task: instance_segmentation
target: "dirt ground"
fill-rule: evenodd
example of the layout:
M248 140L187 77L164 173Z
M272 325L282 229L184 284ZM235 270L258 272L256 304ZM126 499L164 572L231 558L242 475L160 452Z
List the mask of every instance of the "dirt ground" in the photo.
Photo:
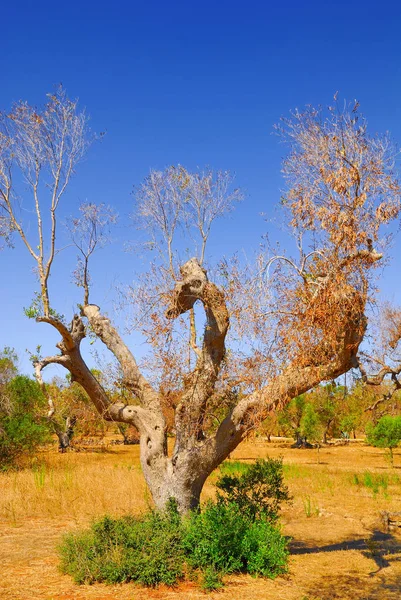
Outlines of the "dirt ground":
M277 440L272 443L253 441L246 442L232 455L231 460L251 461L258 457L283 457L286 480L293 497L293 502L282 509L283 532L291 537L289 574L271 581L243 576L228 577L222 591L207 595L191 584L185 584L173 589L163 587L153 590L136 587L132 584L79 586L58 571L57 546L63 533L82 527L95 518L106 513L116 515L144 510L149 502L139 466L137 447L116 446L103 453L84 452L59 455L53 451L40 455L32 469L12 474L0 474L0 598L10 600L129 600L150 599L191 600L208 598L223 600L253 599L258 600L401 600L401 527L386 532L381 521L381 511L401 511L401 453L397 451L393 470L387 463L381 450L354 443L344 446L322 448L318 454L316 450L294 450ZM213 495L213 474L205 489L204 498Z

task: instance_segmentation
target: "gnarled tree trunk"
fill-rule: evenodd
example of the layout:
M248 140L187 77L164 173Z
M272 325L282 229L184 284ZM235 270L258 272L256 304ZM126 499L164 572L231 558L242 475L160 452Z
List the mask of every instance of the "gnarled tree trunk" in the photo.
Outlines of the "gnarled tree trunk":
M225 353L225 339L229 325L229 317L223 292L208 280L207 274L196 259L191 259L181 269L182 280L177 283L166 316L171 319L192 309L196 301L200 301L205 308L206 322L202 348L196 348L197 360L192 372L183 381L180 397L175 409L175 424L176 436L172 456L167 453L167 429L160 395L142 374L132 354L108 319L100 313L99 307L90 303L82 307L80 316L75 316L69 329L53 318L40 318L58 329L63 339L58 345L61 354L38 361L36 369L39 380L41 371L49 363L59 363L71 372L73 380L80 383L105 419L134 425L140 434L140 458L144 476L152 495L156 507L162 509L170 498L175 498L181 511L185 512L198 506L201 492L207 477L238 445L257 422L261 422L270 410L283 406L293 398L318 385L321 381L336 378L356 365L355 357L366 326L361 303L361 311L356 315L354 309L344 313L341 329L336 332L336 351L326 363L303 365L298 363L289 365L264 388L240 399L236 406L229 410L216 431L209 435L204 429L208 402L214 393L216 383ZM85 364L80 351L80 344L85 335L83 317L87 319L91 328L118 360L124 374L124 384L139 401L139 405L111 403L106 392ZM355 305L355 299L351 294L349 302Z

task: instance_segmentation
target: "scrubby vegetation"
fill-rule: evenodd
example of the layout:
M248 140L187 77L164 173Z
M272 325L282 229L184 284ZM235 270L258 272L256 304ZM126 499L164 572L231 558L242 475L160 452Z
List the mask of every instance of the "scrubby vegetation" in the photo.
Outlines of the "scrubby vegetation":
M18 375L0 387L0 469L4 470L17 465L19 461L28 459L36 448L50 439L48 426L43 416L44 408L46 401L37 382L25 376Z
M258 460L240 474L223 475L216 484L223 493L219 493L215 501L209 501L200 510L183 517L179 514L176 503L172 498L165 512L151 511L139 517L128 516L116 519L107 516L93 524L89 530L66 536L60 549L63 572L70 574L77 583L92 583L99 581L110 583L133 581L146 586L155 586L161 583L172 586L187 575L198 580L203 588L209 590L221 587L223 575L236 572L272 578L287 571L287 542L277 525L278 514L281 502L289 499L287 488L283 485L282 460Z

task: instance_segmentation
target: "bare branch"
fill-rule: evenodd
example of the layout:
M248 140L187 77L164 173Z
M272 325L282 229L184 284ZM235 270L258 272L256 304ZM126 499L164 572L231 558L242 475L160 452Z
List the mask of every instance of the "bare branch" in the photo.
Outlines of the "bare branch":
M49 100L41 112L24 102L17 103L10 114L1 113L0 148L0 207L6 210L11 227L16 230L36 263L40 282L44 316L50 316L50 308L48 282L56 251L55 247L57 222L56 213L60 201L65 192L76 165L83 155L88 145L87 122L86 114L77 112L77 102L68 99L63 88L59 87L54 94L48 96ZM37 223L37 239L28 239L29 228L18 218L17 191L12 181L12 171L17 169L30 190ZM44 218L43 211L46 204L46 190L50 190L49 213L50 226L48 232L44 231ZM46 243L49 247L47 258L45 254Z
M133 355L121 338L117 331L111 324L110 320L101 314L98 306L94 305L87 305L82 308L82 315L88 319L91 327L96 334L114 355L120 363L124 377L124 384L134 392L144 406L157 406L158 396L153 388L141 373Z
M96 250L105 246L109 241L109 234L111 225L116 224L117 216L111 207L102 204L98 205L91 203L84 203L79 208L81 215L79 218L71 218L67 224L70 234L73 243L79 252L77 269L73 272L76 285L84 289L84 296L83 305L89 304L89 290L90 284L89 265L89 261Z

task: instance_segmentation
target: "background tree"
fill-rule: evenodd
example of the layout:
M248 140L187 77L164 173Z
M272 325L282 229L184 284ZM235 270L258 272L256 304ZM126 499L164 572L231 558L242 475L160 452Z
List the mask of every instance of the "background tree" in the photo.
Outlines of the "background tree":
M14 349L9 347L5 346L0 353L0 393L1 411L3 414L7 414L12 410L11 405L11 401L7 387L12 380L18 373L18 357Z
M312 403L308 402L305 405L301 421L301 425L300 429L302 438L306 441L317 443L321 441L322 432L322 428L319 416L316 411Z
M393 451L401 442L401 416L392 417L388 415L387 416L383 416L374 427L371 423L367 430L367 442L376 447L388 449L391 465L392 467L394 463Z
M327 443L328 437L339 436L341 432L340 425L343 407L347 405L347 397L348 391L346 386L336 384L336 382L332 382L319 386L310 394L311 400L319 420L322 435L321 440L323 443Z
M347 393L338 399L338 409L337 418L339 426L339 431L345 434L352 434L353 438L356 438L357 432L365 432L366 424L369 418L365 410L366 406L371 402L372 396L366 386L358 380L350 389L347 389Z
M50 384L46 384L45 388L48 401L51 406L48 417L59 440L59 449L63 452L70 447L73 437L76 444L79 444L86 439L91 438L103 438L106 433L106 424L93 405L83 388L78 384L74 382L61 381L53 380Z
M278 414L278 423L281 429L286 435L290 435L295 439L295 443L300 446L302 442L301 423L307 401L306 393L292 399Z
M361 376L361 384L370 400L365 407L365 411L374 423L378 423L381 417L387 415L396 415L399 411L399 400L401 385L399 378L401 371L401 309L385 302L373 323L372 332L375 342L368 350L361 352L357 362Z
M22 103L3 119L5 140L0 177L2 205L37 265L42 301L29 314L60 332L59 354L39 359L35 368L40 381L42 369L53 363L64 366L84 389L103 418L134 425L140 434L141 466L157 507L164 507L169 498L174 496L181 511L196 507L206 478L268 414L324 381L333 380L357 365L357 353L367 328L366 308L374 293L373 276L385 249L378 232L399 214L400 187L392 171L394 153L388 138L370 137L355 105L350 111L308 109L283 122L280 132L291 146L283 167L288 186L282 200L300 257L260 255L253 268L236 260L223 262L218 270L206 265L208 235L215 220L227 212L241 194L232 188L230 174L210 171L190 173L181 166L151 173L136 193L136 213L146 230L151 232L156 253L148 271L130 290L137 311L131 325L142 332L153 353L141 366L108 317L87 297L68 328L50 305L48 279L55 252L55 221L58 204L74 167L87 145L84 115L78 113L76 104L59 91L41 113ZM104 343L120 364L125 386L135 401L113 402L100 381L92 374L81 354L81 344L88 328ZM30 185L38 224L39 252L31 242L16 215L9 171L21 168ZM50 255L45 262L40 199L36 182L46 165L52 179L50 209ZM170 456L167 449L166 402L174 412L175 444ZM225 414L216 421L213 417L217 406ZM189 255L182 251L192 245Z
M6 346L0 352L0 391L2 391L7 384L17 375L18 371L18 357L14 349Z
M8 468L17 464L22 460L26 460L37 447L50 439L48 426L43 415L46 404L46 400L37 382L25 376L17 375L2 388L0 395L0 468Z
M271 411L263 421L260 426L258 430L259 435L265 436L268 442L270 442L273 435L278 435L279 427L279 415L276 411Z

